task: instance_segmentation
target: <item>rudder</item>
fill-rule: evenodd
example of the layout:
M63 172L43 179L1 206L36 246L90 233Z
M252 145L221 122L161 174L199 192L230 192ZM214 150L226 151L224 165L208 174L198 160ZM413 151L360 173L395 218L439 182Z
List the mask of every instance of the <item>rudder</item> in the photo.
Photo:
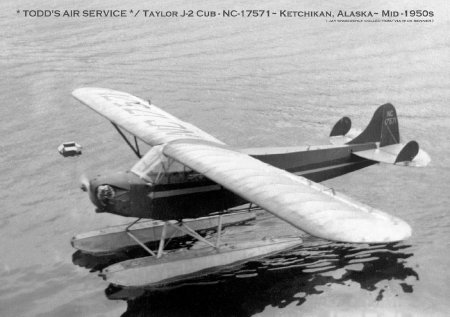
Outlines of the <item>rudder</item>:
M380 142L380 147L399 143L400 139L397 116L396 111L393 105L389 103L386 103L378 108L375 112L369 124L363 132L355 138L346 144L359 144L373 142Z

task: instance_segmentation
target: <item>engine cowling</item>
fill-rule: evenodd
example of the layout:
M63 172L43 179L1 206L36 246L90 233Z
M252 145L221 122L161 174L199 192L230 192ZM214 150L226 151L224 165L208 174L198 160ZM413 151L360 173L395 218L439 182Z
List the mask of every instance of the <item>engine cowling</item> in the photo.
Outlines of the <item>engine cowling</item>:
M90 199L96 207L96 212L106 212L128 217L135 217L150 218L151 214L151 199L149 195L151 191L151 186L134 174L130 172L120 172L103 175L98 175L90 179L88 189Z

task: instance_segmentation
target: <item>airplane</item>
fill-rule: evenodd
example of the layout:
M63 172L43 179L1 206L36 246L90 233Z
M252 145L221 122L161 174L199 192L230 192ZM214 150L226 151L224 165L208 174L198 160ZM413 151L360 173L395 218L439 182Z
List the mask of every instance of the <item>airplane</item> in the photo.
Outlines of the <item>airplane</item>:
M102 270L101 275L105 280L122 287L159 286L168 284L196 274L203 274L234 264L297 247L303 242L299 235L276 237L223 243L223 227L255 220L255 213L248 212L258 207L312 236L331 241L351 243L387 243L405 240L412 235L412 228L401 219L361 203L318 183L323 181L379 163L419 167L428 165L431 157L414 141L401 144L396 111L392 104L386 103L376 110L368 126L361 132L351 128L351 120L345 116L337 122L330 133L331 145L239 149L228 145L191 124L178 119L145 100L124 92L101 88L78 88L71 93L76 99L109 120L139 159L129 171L99 175L82 181L82 189L87 191L96 211L136 218L129 224L76 235L71 242L74 247L87 253L98 254L112 252L133 245L141 246L150 256L116 263ZM165 250L167 240L175 236L190 236L205 246L178 250ZM141 154L138 140L152 147L145 155ZM215 228L216 236L208 238L198 232ZM157 250L148 246L150 242L157 243ZM133 136L134 142L129 140L124 131Z

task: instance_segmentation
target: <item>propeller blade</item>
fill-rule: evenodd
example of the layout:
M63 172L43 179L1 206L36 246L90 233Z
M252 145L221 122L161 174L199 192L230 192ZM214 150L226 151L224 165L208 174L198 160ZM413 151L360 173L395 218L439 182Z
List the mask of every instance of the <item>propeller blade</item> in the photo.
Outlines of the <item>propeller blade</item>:
M89 190L90 184L89 179L86 174L82 174L80 177L80 187L82 191L88 192Z

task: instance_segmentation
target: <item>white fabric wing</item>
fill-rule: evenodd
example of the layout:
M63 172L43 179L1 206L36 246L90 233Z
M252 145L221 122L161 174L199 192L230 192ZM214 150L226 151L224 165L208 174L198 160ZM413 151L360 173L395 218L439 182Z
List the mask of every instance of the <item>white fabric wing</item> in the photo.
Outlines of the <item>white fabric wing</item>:
M73 91L72 95L77 99L100 114L129 132L148 144L153 146L167 143L174 140L183 139L199 139L224 144L222 142L191 124L180 120L146 101L130 94L113 90L100 88L80 88Z
M175 159L196 171L202 174L243 198L258 205L269 212L298 228L314 236L335 241L359 243L383 243L403 240L411 236L411 228L407 223L400 219L383 212L360 203L344 195L337 193L326 187L266 164L243 153L237 152L227 147L199 141L180 141L170 143L164 146L164 154Z

